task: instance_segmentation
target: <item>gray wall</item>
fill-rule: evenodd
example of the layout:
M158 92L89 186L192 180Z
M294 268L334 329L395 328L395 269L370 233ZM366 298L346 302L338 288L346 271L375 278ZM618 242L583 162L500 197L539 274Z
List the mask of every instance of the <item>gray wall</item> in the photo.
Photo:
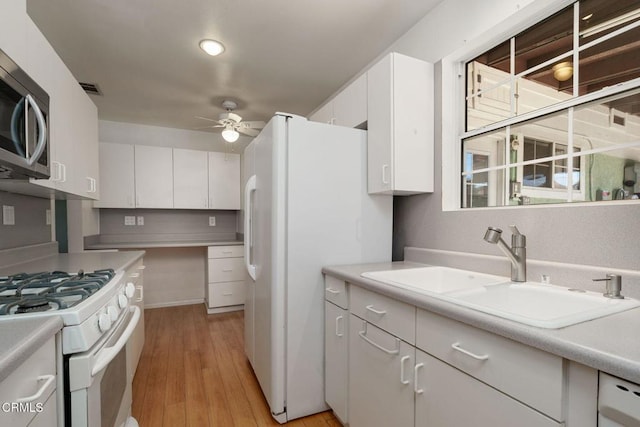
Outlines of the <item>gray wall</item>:
M179 235L200 236L212 238L218 235L221 240L228 239L227 235L232 234L235 239L237 215L237 211L207 210L166 210L144 209L100 209L100 232L102 237L109 235L146 235L150 237L158 235ZM124 226L124 215L131 216L144 216L144 226ZM209 216L216 216L216 227L209 226Z
M396 197L394 201L394 260L403 259L403 248L406 246L498 255L502 254L495 246L485 243L482 239L487 226L492 225L504 229L503 238L510 243L509 224L516 224L522 233L527 235L527 254L530 259L536 259L599 266L632 269L640 269L640 204L611 206L594 206L534 207L446 212L442 211L441 127L440 106L442 97L440 81L440 67L438 63L436 74L435 186L436 190L433 194L404 197Z
M2 224L0 220L0 249L6 249L42 243L50 242L52 237L51 226L46 224L46 210L50 208L50 200L41 198L21 195L5 192L0 192L0 207L6 205L15 207L15 225L10 226ZM2 215L2 210L0 210L0 218Z

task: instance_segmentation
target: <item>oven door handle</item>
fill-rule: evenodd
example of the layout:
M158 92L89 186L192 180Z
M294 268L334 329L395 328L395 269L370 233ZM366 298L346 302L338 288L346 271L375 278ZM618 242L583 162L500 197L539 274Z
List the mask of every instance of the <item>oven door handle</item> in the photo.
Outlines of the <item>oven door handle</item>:
M110 347L106 347L100 351L93 366L91 373L92 377L102 371L115 357L125 345L133 333L138 323L140 316L140 308L137 306L132 306L130 309L132 313L132 318L120 337L114 345Z

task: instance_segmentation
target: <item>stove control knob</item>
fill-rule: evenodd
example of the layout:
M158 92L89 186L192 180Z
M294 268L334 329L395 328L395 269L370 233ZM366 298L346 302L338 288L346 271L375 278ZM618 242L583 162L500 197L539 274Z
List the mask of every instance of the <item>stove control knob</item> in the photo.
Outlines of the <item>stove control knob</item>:
M118 308L115 306L111 305L107 307L107 313L109 316L112 322L114 322L117 320L119 312Z
M129 298L133 298L133 297L135 294L135 287L133 283L132 282L128 282L125 287L125 293L128 299Z
M101 313L98 318L98 327L101 332L104 332L111 328L112 322L110 316L106 313Z
M122 309L126 308L128 304L128 300L126 296L124 294L120 294L119 296L118 294L118 304L121 309Z

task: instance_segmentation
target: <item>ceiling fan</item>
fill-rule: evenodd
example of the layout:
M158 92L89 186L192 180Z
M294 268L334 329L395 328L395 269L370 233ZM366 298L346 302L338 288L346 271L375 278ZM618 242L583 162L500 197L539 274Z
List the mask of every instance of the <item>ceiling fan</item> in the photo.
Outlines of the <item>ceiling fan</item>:
M225 111L218 116L218 120L197 116L195 117L197 118L218 123L214 125L203 127L206 128L222 128L222 136L224 140L231 143L237 141L240 133L254 137L259 134L259 129L262 129L265 125L265 121L242 121L242 117L232 111L238 107L235 101L226 100L221 104Z

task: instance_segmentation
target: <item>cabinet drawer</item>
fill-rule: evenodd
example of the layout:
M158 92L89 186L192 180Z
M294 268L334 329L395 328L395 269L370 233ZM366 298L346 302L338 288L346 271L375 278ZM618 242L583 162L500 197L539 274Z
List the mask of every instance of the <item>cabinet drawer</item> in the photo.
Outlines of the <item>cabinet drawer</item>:
M208 304L209 308L222 307L227 306L245 304L245 289L243 281L237 281L235 282L230 282L212 283L208 284Z
M414 306L398 301L376 293L369 291L357 286L349 286L351 314L352 313L411 344L415 344L415 314L416 310Z
M563 362L562 358L450 319L422 310L417 310L416 343L417 347L526 404L535 408L557 420L562 421L563 387Z
M56 359L55 338L51 337L47 342L32 354L16 369L0 383L0 403L19 404L18 400L33 396L41 390L44 390L38 398L21 403L23 409L10 410L2 413L2 425L13 426L27 425L37 414L36 408L45 403L55 390L56 386Z
M208 283L221 282L240 281L244 280L244 258L221 258L217 259L208 259Z
M220 258L243 257L244 255L244 245L234 245L232 246L212 246L208 247L208 258Z
M349 307L348 303L347 286L345 282L343 281L327 275L325 275L325 299L335 304L344 309L348 309Z

